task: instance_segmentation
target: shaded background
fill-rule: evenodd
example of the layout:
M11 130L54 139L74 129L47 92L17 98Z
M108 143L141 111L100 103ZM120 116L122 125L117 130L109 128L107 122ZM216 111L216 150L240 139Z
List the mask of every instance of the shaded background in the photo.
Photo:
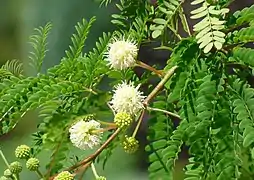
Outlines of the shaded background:
M93 16L98 17L92 28L84 50L87 51L93 47L98 37L105 31L112 31L114 27L110 24L110 14L116 11L112 6L99 8L99 4L92 0L9 0L0 0L0 63L3 64L6 60L19 59L25 63L28 59L27 57L30 47L27 42L35 27L43 26L48 22L52 22L53 26L49 38L49 50L43 65L43 71L52 66L59 63L61 58L64 56L64 52L68 47L71 42L70 37L75 30L74 25L83 18L89 19ZM106 175L108 179L115 180L143 180L148 179L140 160L144 161L144 152L137 155L126 155L122 150L118 150L108 162L105 171L100 170L101 175ZM22 144L30 144L30 135L36 128L37 121L32 114L27 114L13 132L0 138L0 145L10 162L14 159L14 151L17 145ZM168 54L157 53L147 47L142 49L143 58L151 63L158 61L164 63L167 59ZM232 4L231 8L235 10L253 4L253 0L237 0ZM21 179L38 179L34 174L23 170ZM48 158L47 154L41 154L42 165L46 163ZM0 158L0 174L6 167ZM182 179L182 175L177 173L177 180ZM85 179L94 179L89 174ZM71 152L76 153L76 149ZM189 9L188 5L184 8ZM178 167L178 170L183 169ZM25 67L28 71L30 70Z

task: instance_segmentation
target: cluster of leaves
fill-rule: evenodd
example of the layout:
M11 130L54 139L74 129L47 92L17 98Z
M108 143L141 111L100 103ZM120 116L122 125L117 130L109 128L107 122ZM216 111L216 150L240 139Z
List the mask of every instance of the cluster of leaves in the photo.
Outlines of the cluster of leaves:
M157 6L152 2L137 0L120 0L120 3L116 5L120 12L113 15L112 23L118 26L120 30L113 33L104 33L91 52L83 55L84 44L95 18L91 18L89 22L84 20L76 25L76 32L71 38L72 44L60 64L51 68L44 74L40 74L41 67L47 50L47 38L52 24L36 29L37 34L30 39L35 52L30 55L31 63L38 71L37 76L29 77L22 74L22 64L15 60L7 62L0 70L1 77L0 86L0 135L7 133L12 130L23 116L29 111L37 109L41 120L38 126L38 131L34 135L37 153L43 150L51 150L51 159L47 167L47 177L58 172L66 165L65 160L70 148L68 137L68 128L75 121L76 117L96 113L94 118L107 114L109 118L110 111L106 104L111 95L106 91L100 88L104 81L110 79L112 86L123 79L145 84L152 74L144 74L141 78L137 77L131 68L121 72L108 69L104 60L103 55L112 37L129 36L136 39L139 45L152 39L156 41L159 36L162 40L161 48L171 51L167 64L163 71L167 71L172 67L177 66L174 76L166 83L164 89L149 106L153 109L161 109L165 111L151 112L147 138L149 142L146 148L149 155L149 179L172 179L177 160L183 146L187 146L189 150L189 161L184 169L186 180L211 179L251 179L254 175L254 105L254 93L253 84L248 81L254 65L254 50L246 45L254 40L254 5L224 16L229 11L225 7L230 1L218 1L192 0L191 5L202 5L191 12L191 19L203 19L192 28L196 32L191 34L182 5L189 2L174 0L162 0L157 2ZM118 143L119 138L98 157L106 161ZM188 37L183 38L178 29L181 23ZM176 114L176 118L162 113L172 111ZM111 0L105 0L101 2L108 4ZM172 121L180 121L179 126Z

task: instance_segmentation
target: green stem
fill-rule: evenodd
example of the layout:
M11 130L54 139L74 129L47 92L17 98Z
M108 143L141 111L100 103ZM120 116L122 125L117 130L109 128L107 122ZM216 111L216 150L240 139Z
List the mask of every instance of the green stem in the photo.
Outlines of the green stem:
M169 25L168 26L168 27L176 36L179 40L182 40L182 38L177 32L174 28Z
M99 176L96 171L96 169L93 162L92 164L91 162L91 168L93 173L96 179L97 178L99 177Z
M39 169L35 171L37 172L36 173L38 176L39 177L43 179L44 177L42 173L41 173Z
M180 13L180 18L181 18L184 29L185 29L189 36L191 36L191 34L188 22L185 14L182 7L181 7L179 11Z
M173 52L174 50L174 49L168 46L162 46L154 48L156 50L167 50Z
M147 107L148 110L162 112L171 116L173 116L179 119L180 119L180 116L174 113L161 109L157 108Z
M11 178L13 180L20 180L19 174L13 174Z
M0 147L0 155L2 158L7 167L9 168L9 164L3 153L3 152Z
M138 131L140 126L145 113L145 110L142 110L141 115L139 117L138 122L132 135L132 137L135 137Z

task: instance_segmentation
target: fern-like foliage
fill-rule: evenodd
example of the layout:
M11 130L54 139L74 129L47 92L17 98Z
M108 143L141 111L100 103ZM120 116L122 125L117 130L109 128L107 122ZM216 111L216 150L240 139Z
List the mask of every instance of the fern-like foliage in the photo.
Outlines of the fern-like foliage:
M203 18L200 22L195 25L193 30L197 32L196 38L199 44L201 44L199 46L202 50L204 47L204 52L207 53L214 47L217 49L221 49L223 44L225 41L224 36L225 38L225 33L224 33L220 30L224 29L224 25L225 21L219 19L217 16L223 16L230 10L226 8L220 9L216 9L216 6L210 5L207 1L203 0L195 0L190 4L195 5L201 4L202 6L197 9L194 10L190 13L192 14L191 18L194 19L198 19Z
M40 27L35 29L36 34L32 35L30 38L30 42L33 48L33 51L31 52L29 57L31 61L30 64L31 66L37 70L37 72L40 72L41 70L42 64L48 50L47 49L47 38L52 27L52 25L51 23L47 23L44 27Z
M150 26L150 28L152 31L152 37L155 38L156 38L162 35L166 32L168 28L172 30L172 25L176 23L174 23L174 18L181 7L182 2L181 2L177 0L174 0L170 1L163 1L157 8L159 9L159 13L158 13L161 17L161 14L165 14L166 18L157 18L153 19L153 21L155 24Z
M167 161L167 158L164 158L164 155L167 154L167 151L162 152L167 146L168 137L170 137L168 135L172 133L172 123L170 118L163 114L159 113L154 113L153 117L151 119L149 127L149 133L148 140L150 140L150 144L146 146L146 151L150 152L149 158L149 162L151 163L148 169L149 173L149 179L157 179L159 176L161 180L167 179L170 177L169 172L169 165ZM165 96L158 96L156 101L153 106L154 107L159 108L163 108L165 109L164 105Z
M7 71L8 71L14 75L14 76L18 76L22 75L23 71L23 64L17 60L10 60L12 61L8 61L0 68Z
M238 47L239 48L235 48L233 51L233 56L234 60L238 62L242 62L247 65L249 65L253 67L254 65L253 56L254 58L254 50L250 48Z
M253 21L254 13L254 5L250 6L252 7L247 7L240 11L236 11L234 14L234 18L236 19L235 24L236 22L237 26L243 25L243 24L252 22Z

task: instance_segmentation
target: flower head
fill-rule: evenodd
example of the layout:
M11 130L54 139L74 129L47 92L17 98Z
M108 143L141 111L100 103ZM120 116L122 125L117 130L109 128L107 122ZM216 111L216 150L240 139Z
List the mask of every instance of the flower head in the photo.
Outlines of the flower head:
M4 172L4 176L7 177L11 177L12 176L12 172L8 169L7 168Z
M29 146L25 145L21 145L17 147L15 151L15 156L20 159L28 159L30 156L30 152L31 150Z
M132 154L134 153L138 150L139 146L139 142L133 137L128 137L126 134L125 139L122 144L123 148L126 153Z
M38 170L40 162L39 161L37 158L31 158L27 160L26 165L27 169L31 170L29 171L34 171Z
M128 113L124 112L120 112L116 114L114 118L114 121L119 128L127 127L130 126L131 122L132 124L133 119Z
M83 150L90 148L92 148L95 146L100 144L102 132L100 127L100 123L94 120L91 120L87 122L81 120L76 123L69 129L70 135L70 139L73 144L77 147Z
M140 110L144 108L143 102L145 97L146 96L142 96L143 93L138 90L140 86L134 87L133 83L128 84L125 82L121 83L123 84L118 85L114 91L114 94L110 103L111 104L114 111L119 112L125 112L131 115L136 115Z
M74 175L68 172L68 171L64 171L60 173L53 179L56 180L74 180Z
M16 161L12 163L11 163L9 167L9 168L11 172L11 173L16 174L18 174L22 171L23 167L22 169L22 164L20 162Z
M109 65L112 66L110 67L115 69L122 70L134 66L136 62L137 52L138 54L138 49L136 43L131 41L132 40L127 40L121 39L123 40L115 39L114 38L114 42L110 43L108 46L108 52L106 52L106 60L109 61Z

